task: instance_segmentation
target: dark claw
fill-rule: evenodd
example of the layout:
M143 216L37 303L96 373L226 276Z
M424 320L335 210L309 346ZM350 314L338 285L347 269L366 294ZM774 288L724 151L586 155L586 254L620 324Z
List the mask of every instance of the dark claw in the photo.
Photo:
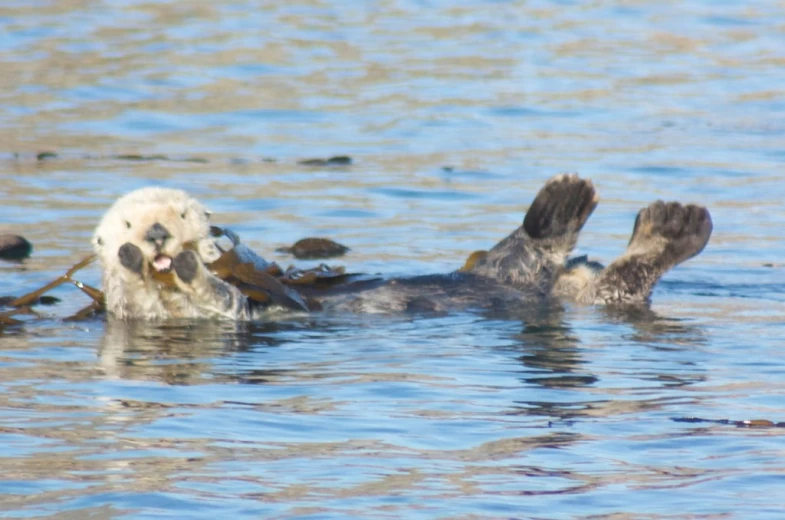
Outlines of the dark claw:
M121 246L118 253L121 264L126 268L135 273L141 274L143 265L143 255L141 250L133 244L129 243L126 243L122 246Z
M185 250L176 256L173 261L173 266L177 275L183 282L188 283L193 281L198 271L200 261L195 252L190 250Z

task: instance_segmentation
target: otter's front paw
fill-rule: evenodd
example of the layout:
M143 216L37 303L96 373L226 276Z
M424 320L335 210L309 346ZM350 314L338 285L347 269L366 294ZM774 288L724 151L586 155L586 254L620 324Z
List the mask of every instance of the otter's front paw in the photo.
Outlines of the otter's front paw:
M141 250L133 244L129 243L126 243L120 247L118 254L121 265L133 272L141 274L143 265L143 255Z
M188 283L192 282L198 272L200 260L194 251L186 250L176 256L173 261L173 267L177 275L183 282Z

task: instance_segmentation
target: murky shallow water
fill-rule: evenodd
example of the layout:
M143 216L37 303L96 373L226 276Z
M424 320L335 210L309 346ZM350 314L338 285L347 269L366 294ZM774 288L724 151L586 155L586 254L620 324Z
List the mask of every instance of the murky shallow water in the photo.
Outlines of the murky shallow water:
M0 194L0 231L24 234L35 244L35 255L21 265L0 263L0 294L18 293L59 275L89 250L88 238L102 211L120 194L149 183L188 188L263 255L285 262L273 249L307 235L328 235L354 248L342 262L357 270L390 274L440 272L456 268L469 251L487 247L516 226L539 185L557 171L576 171L595 180L602 202L583 233L578 250L607 261L623 250L637 209L656 198L701 202L711 208L716 231L705 253L669 274L655 292L651 314L622 316L597 308L573 307L512 318L466 312L438 318L316 315L245 325L64 323L61 319L87 302L71 287L55 293L66 300L41 320L0 334L0 507L5 517L253 518L266 517L566 517L626 514L636 517L781 517L785 474L783 430L672 421L676 417L785 420L784 284L782 260L785 64L785 6L780 2L593 3L433 2L328 3L131 2L21 2L0 6ZM353 166L327 169L297 165L297 159L351 154ZM206 158L207 162L114 160L117 153ZM58 158L36 162L36 152L56 150ZM81 278L97 284L98 272L90 269Z

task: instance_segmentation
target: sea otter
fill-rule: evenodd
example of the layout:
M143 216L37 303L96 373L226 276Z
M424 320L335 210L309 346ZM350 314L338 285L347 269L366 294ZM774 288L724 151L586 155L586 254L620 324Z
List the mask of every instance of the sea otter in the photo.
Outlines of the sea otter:
M147 187L132 192L118 199L104 215L94 234L93 245L103 269L102 284L107 312L113 317L121 319L148 319L222 317L239 320L249 319L251 315L246 298L237 288L219 279L203 266L218 259L220 253L210 232L209 212L203 205L183 191L158 187ZM155 275L176 272L174 287L161 282Z
M557 297L590 304L645 303L655 284L668 269L702 251L713 229L707 209L697 206L657 202L639 212L627 252L605 269L587 262L568 262L568 257L577 242L578 234L598 203L592 183L573 174L561 174L549 180L535 198L520 227L465 268L450 274L366 280L317 291L307 286L298 287L298 294L284 293L281 298L297 303L286 307L307 310L306 299L328 310L364 312L440 311L460 308L527 305ZM144 188L119 198L105 214L94 235L94 247L103 267L103 284L108 314L120 319L213 318L248 320L276 305L258 306L235 285L216 276L211 267L221 254L210 231L209 212L197 201L183 191L164 188ZM172 281L162 282L164 274Z

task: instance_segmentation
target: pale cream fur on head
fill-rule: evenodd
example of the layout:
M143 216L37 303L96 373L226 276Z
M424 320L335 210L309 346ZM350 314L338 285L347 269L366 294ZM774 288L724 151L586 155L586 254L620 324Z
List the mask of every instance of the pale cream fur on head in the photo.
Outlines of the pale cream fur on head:
M93 246L103 268L103 287L109 313L120 318L149 318L190 317L193 313L187 302L187 296L178 291L166 291L152 278L153 264L157 256L165 255L173 259L183 251L185 243L193 243L202 262L208 263L217 259L220 254L210 234L209 211L199 202L181 190L159 187L146 187L127 194L116 201L104 215L93 236ZM119 250L125 243L131 243L140 249L144 259L141 273L131 272L120 263ZM170 236L158 251L153 243L145 239L145 235L156 222L165 227Z

